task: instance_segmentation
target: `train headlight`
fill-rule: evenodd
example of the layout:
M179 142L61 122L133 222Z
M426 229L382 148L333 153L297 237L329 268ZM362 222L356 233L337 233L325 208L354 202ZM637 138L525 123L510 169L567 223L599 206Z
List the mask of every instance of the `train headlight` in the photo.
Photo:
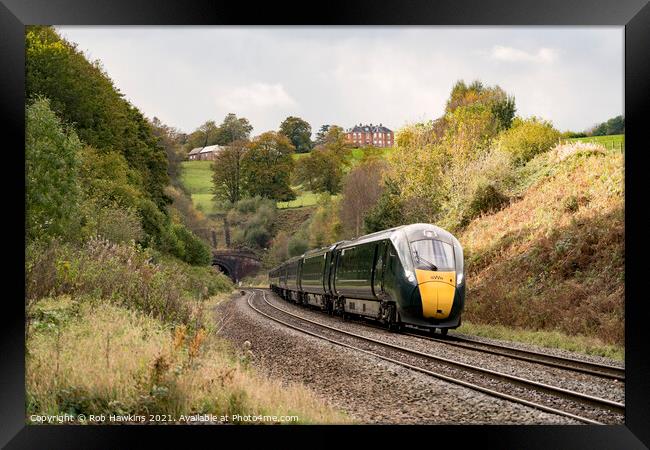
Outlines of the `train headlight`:
M458 286L463 282L464 278L464 274L462 272L458 274L457 279L457 286Z
M407 278L410 282L414 282L416 278L415 278L414 274L410 271L409 270L405 270L405 273Z

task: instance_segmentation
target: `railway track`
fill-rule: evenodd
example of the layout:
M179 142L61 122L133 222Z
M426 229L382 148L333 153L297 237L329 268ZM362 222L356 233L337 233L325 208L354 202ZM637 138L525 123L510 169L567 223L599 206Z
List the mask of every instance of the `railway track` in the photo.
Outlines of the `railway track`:
M466 349L497 355L534 363L592 375L624 382L625 380L625 369L615 366L580 360L572 358L517 348L493 343L481 342L452 335L438 338L424 335L420 333L404 332L402 334Z
M253 291L247 300L249 306L258 313L280 324L304 333L408 368L434 377L479 391L489 395L521 404L547 412L564 416L589 424L601 424L604 416L606 422L616 422L624 412L624 404L609 400L507 374L389 343L333 327L299 316L272 304L267 300L265 291ZM257 292L261 292L265 308L270 307L275 314L269 314L253 304ZM464 379L449 374L451 368L462 371ZM514 395L504 392L504 385L508 385L510 390L514 390L519 395ZM286 317L277 318L277 312ZM319 332L313 330L314 325ZM432 362L436 370L432 370ZM355 343L343 342L347 340ZM494 389L495 385L501 389Z

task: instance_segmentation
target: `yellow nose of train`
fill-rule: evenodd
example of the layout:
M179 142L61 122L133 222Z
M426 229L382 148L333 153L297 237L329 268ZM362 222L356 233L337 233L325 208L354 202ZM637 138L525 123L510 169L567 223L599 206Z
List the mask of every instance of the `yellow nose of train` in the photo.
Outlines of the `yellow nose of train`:
M429 271L416 269L416 275L421 298L423 314L424 318L445 319L450 315L455 293L456 272L450 272Z

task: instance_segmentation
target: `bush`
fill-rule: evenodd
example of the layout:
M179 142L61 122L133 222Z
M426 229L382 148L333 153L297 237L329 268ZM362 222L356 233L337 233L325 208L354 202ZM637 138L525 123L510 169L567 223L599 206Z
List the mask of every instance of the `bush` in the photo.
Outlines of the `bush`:
M154 262L156 255L152 250L129 244L116 244L101 238L92 238L80 248L55 241L48 245L34 244L28 246L26 266L27 294L28 303L32 303L46 296L70 295L75 296L88 295L149 314L168 322L195 324L195 298L230 290L232 284L224 275L218 274L208 267L192 267L180 262L170 261Z
M498 187L493 184L482 184L477 187L469 205L468 213L469 217L475 217L485 213L493 212L499 209L508 202L508 197L499 191Z
M144 232L137 211L132 208L121 208L117 206L106 206L100 207L90 200L84 207L84 212L85 218L82 238L87 238L98 235L114 243L131 242L129 241L140 242L144 239Z
M560 134L552 125L551 123L535 117L527 119L516 118L511 128L501 133L498 140L501 149L509 153L515 163L520 164L526 163L536 155L543 152L550 150L558 141Z
M273 227L277 214L275 202L271 200L259 197L255 197L242 200L236 203L232 209L228 212L228 220L234 230L232 237L233 243L246 247L253 248L267 248L270 244L273 234Z
M210 265L212 258L210 248L202 240L189 230L183 224L173 224L173 232L177 239L180 243L179 248L183 248L180 254L175 255L180 259L192 265Z

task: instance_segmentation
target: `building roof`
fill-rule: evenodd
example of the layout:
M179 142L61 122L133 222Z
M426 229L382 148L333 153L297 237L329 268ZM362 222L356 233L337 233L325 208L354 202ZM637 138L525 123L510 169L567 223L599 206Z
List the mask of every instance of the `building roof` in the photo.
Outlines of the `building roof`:
M360 124L355 126L348 130L348 132L375 132L386 133L390 133L393 131L383 126L383 124L375 125L371 124L367 125Z
M224 147L219 145L210 145L212 146L201 147L197 147L191 150L188 155L204 154L207 153L219 152L224 149Z
M207 146L203 148L200 152L201 153L207 153L218 152L224 149L222 148L225 148L219 145L210 145L212 146Z

